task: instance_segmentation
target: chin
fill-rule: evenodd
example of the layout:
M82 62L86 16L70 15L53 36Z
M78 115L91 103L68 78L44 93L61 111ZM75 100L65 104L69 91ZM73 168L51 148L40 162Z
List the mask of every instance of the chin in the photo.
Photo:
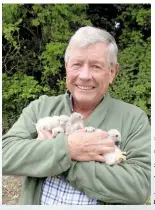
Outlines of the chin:
M95 100L96 101L94 96L89 95L91 96L89 96L87 93L87 95L83 95L77 94L75 97L76 101L77 101L82 104L90 104L88 105L93 104L94 104Z

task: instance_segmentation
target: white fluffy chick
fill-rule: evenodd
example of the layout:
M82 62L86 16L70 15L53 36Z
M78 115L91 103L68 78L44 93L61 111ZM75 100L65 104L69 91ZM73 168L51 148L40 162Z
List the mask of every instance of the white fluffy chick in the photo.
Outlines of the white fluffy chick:
M72 113L69 120L66 125L66 129L65 134L68 135L76 131L76 130L84 128L83 116L79 113L75 112L73 113Z
M66 115L60 115L59 118L60 122L60 126L65 129L67 123L70 119L70 117Z
M121 163L121 162L126 160L126 153L121 151L119 147L120 147L121 137L121 136L120 132L116 129L110 129L108 132L108 137L110 137L115 143L115 151L110 153L107 153L103 155L105 159L105 161L108 165L112 165L116 164ZM85 131L88 132L93 132L101 129L96 129L92 127L85 127Z
M90 127L85 127L84 130L86 132L95 132L97 130L93 127L89 126Z
M112 129L108 131L108 134L111 139L114 140L115 144L115 151L113 152L104 154L105 161L108 165L112 165L116 164L121 163L121 162L126 160L126 152L122 152L119 147L120 145L121 139L121 135L119 131L115 129ZM116 145L119 144L118 146Z
M53 138L54 138L60 133L64 133L64 129L61 127L57 127L52 129Z
M70 117L70 122L73 124L78 122L81 121L83 122L83 117L80 113L76 112L75 112L71 114Z
M36 129L39 134L40 129L43 129L47 131L52 131L53 128L60 127L60 121L59 116L55 116L51 117L48 117L40 118L37 123L36 125Z
M116 129L110 129L108 132L108 136L112 137L111 138L115 143L119 148L121 141L121 136L120 132Z
M65 133L65 131L66 125L70 118L66 115L60 115L62 116L57 116L47 117L39 119L36 125L37 132L39 133L40 128L44 129L45 130L49 131L53 133L53 137L55 137L60 133Z

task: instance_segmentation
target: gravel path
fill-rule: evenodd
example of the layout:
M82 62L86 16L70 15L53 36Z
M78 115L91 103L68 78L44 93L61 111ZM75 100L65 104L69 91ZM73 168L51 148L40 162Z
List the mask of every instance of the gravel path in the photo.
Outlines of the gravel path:
M23 178L22 177L8 176L3 176L2 179L2 204L5 205L17 205L19 201L21 189L22 181Z

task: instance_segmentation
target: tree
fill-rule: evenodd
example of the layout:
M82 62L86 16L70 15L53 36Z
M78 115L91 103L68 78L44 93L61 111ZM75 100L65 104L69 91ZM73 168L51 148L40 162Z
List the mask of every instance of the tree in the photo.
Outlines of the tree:
M7 121L12 119L8 126L9 128L21 112L21 109L25 107L28 103L43 94L54 95L64 93L65 89L65 79L64 56L64 52L71 35L81 26L92 25L108 30L116 39L119 49L119 58L120 68L118 76L110 90L112 96L125 101L139 106L146 111L149 117L150 117L150 53L150 30L151 26L150 21L150 16L151 10L149 4L59 4L3 4L3 43L2 47L3 53L3 115ZM26 94L28 86L30 91ZM116 23L120 23L117 28ZM25 83L27 80L27 86Z
M31 101L43 94L51 95L62 94L65 90L65 84L64 53L68 41L73 32L78 28L84 25L91 25L91 22L87 18L85 11L86 11L86 5L78 4L9 4L3 4L3 79L3 114L6 120L5 125L8 124L7 129L9 128L22 111L19 107L23 108ZM8 119L12 119L11 123L7 123ZM28 84L24 84L26 80ZM27 95L25 91L29 91Z
M151 113L151 41L150 34L151 14L150 5L134 5L130 4L126 9L119 17L120 20L124 21L121 37L120 35L119 40L119 45L121 50L119 54L120 71L114 85L111 87L111 91L112 95L127 102L134 104L138 106L144 110L147 114L150 119Z

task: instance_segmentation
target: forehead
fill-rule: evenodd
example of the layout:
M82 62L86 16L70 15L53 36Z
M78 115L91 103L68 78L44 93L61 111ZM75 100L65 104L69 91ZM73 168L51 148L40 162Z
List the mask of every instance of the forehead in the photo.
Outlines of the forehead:
M70 51L70 54L68 62L69 60L70 62L76 60L85 60L85 59L89 60L100 61L104 61L107 57L109 52L108 49L107 44L106 44L102 42L97 42L99 43L89 45L88 47L84 48L77 48Z

